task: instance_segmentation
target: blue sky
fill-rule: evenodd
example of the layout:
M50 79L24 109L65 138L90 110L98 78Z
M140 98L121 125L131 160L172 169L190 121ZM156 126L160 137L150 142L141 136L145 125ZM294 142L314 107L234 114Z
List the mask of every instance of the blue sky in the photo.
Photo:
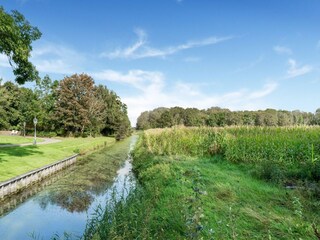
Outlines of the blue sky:
M31 24L38 27L43 34L41 39L34 42L31 61L35 64L41 75L49 74L51 78L59 80L74 73L89 73L97 84L102 84L115 91L128 106L129 116L133 125L141 112L162 106L167 107L195 107L203 109L215 106L226 107L232 110L251 110L271 108L290 110L314 111L320 107L320 56L320 0L267 0L263 1L249 0L95 0L88 1L79 0L1 0L0 4L8 11L15 9L24 14ZM5 56L0 56L0 75L5 81L13 78Z

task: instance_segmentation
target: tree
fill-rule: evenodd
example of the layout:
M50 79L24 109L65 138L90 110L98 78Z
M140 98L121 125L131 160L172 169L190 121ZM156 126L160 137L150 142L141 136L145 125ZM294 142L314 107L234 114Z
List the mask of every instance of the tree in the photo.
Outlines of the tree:
M315 113L314 118L314 119L313 123L319 125L320 125L320 108L318 108Z
M146 130L150 128L149 115L149 111L146 111L141 113L137 120L136 128L139 130Z
M165 110L167 111L163 112L157 122L159 127L161 128L172 127L173 125L173 117L171 112L169 111L171 110Z
M204 126L205 121L205 117L204 113L199 110L200 109L194 108L187 108L185 109L185 113L184 120L185 126Z
M54 111L56 109L54 109L56 101L56 90L59 84L58 80L52 81L48 75L47 75L41 80L40 78L36 83L36 87L34 91L36 95L39 102L39 111L37 115L38 121L38 129L46 132L50 132L55 130Z
M10 127L14 127L18 125L19 123L20 113L18 110L19 101L20 97L20 90L17 85L16 85L11 82L5 82L0 88L0 128L3 129L9 129Z
M12 11L12 14L9 14L4 11L3 7L0 6L0 52L8 56L9 63L13 69L13 72L16 77L16 83L23 84L27 81L32 81L38 79L38 73L33 64L29 61L30 53L32 49L31 43L41 37L41 32L35 27L31 26L29 22L25 19L23 15L17 11Z
M32 129L34 125L33 126L33 121L34 117L37 117L38 121L37 129L40 130L42 127L43 119L43 115L46 115L46 113L41 114L41 102L38 97L36 93L31 89L22 87L19 92L19 99L17 100L18 106L18 111L20 116L17 124L21 129L23 121L24 122L26 122L26 129Z
M105 135L110 135L118 133L121 138L129 133L130 123L127 114L127 106L121 102L120 98L115 92L111 91L105 86L99 85L96 89L96 97L98 98L102 108L100 109L101 117L100 115L101 121L101 133Z
M278 126L288 126L292 124L292 122L291 113L288 111L287 111L282 110L278 111Z
M10 127L10 121L11 115L10 117L11 107L10 94L5 87L0 87L0 130L5 129L9 129Z
M94 95L93 91L94 87L94 83L93 79L89 76L85 74L75 74L69 77L66 77L59 83L59 87L57 89L57 99L55 111L56 119L60 122L63 127L65 132L69 132L76 133L80 132L83 133L90 126L89 109L90 104L91 100Z

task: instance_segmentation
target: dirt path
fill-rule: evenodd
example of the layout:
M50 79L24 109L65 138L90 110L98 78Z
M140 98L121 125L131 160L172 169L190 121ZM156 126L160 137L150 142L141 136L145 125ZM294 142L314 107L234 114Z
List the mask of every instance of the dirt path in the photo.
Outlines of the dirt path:
M43 140L45 140L41 142L37 142L37 145L50 144L54 143L61 142L61 140L52 138L38 138ZM16 147L29 146L34 144L32 143L25 143L23 144L12 144L0 145L0 148L7 147Z

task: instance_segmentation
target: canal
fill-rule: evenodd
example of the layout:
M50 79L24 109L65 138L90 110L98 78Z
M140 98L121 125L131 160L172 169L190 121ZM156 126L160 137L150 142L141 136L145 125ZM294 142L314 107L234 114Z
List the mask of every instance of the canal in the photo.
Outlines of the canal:
M87 221L99 206L103 208L112 195L116 194L116 197L122 194L127 194L135 185L134 175L130 172L132 167L130 153L137 139L137 135L85 157L70 167L23 191L0 203L0 238L4 240L43 239L50 239L56 235L60 236L69 235L73 239L81 236L85 229Z

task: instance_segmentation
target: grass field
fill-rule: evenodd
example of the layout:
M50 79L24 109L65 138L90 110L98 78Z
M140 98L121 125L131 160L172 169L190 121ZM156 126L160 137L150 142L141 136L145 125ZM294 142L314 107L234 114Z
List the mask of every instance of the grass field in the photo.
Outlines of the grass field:
M93 235L95 239L317 239L316 232L320 231L320 198L319 185L318 175L309 176L308 170L318 169L319 143L319 128L296 128L292 129L280 128L230 128L224 129L194 128L184 129L149 130L141 138L134 152L134 170L140 184L135 191L131 193L127 199L115 204L115 208L106 207L105 212L92 220L99 225L95 234L84 238L89 240ZM292 178L291 171L280 165L287 160L283 166L306 166L298 170L301 174L298 180L296 189L286 189L282 182L274 181L280 174L291 173L280 178L284 179ZM229 147L238 151L226 154ZM257 172L268 175L269 179L260 176ZM253 157L256 151L257 159ZM246 156L251 156L248 162Z
M91 151L105 145L105 144L109 145L115 142L114 138L102 137L98 137L94 138L59 138L62 142L44 145L32 146L16 147L12 147L0 148L0 182L4 181L19 175L43 166L65 158L74 154L78 153L82 154L86 152Z
M10 136L0 135L0 145L15 144L33 143L34 138L32 137L13 136ZM41 138L37 138L37 142L42 142L43 140Z

